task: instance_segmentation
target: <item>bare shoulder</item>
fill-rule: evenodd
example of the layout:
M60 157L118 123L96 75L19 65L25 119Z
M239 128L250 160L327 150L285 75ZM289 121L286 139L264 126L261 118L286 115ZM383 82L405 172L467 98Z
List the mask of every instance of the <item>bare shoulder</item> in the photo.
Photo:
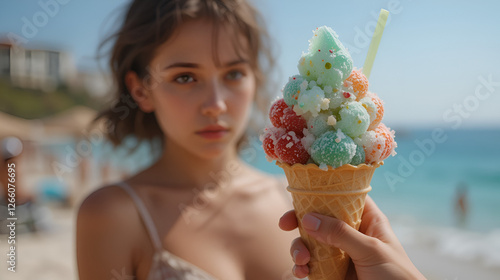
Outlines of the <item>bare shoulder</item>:
M140 218L135 205L132 199L122 188L117 185L107 185L96 190L87 196L80 205L77 216L77 239L79 236L99 235L103 238L108 239L124 231L128 233L127 235L129 244L133 246L132 240L138 237L141 232L137 229L140 222Z
M119 242L126 245L123 249L135 250L140 244L137 242L144 236L144 231L139 213L133 200L128 193L118 185L107 185L96 190L87 196L81 204L78 211L77 220L77 239L80 237L87 237L96 238L103 241L107 241ZM123 232L128 232L124 236Z
M138 245L137 240L141 233L138 229L139 218L131 199L120 187L114 185L102 187L98 189L85 198L79 207L76 230L77 259L80 279L111 279L113 271L121 271L123 268L128 274L132 274L134 270L134 253Z
M109 218L107 217L119 218L119 213L132 212L133 208L133 203L131 199L125 191L117 185L108 185L97 189L90 194L84 199L79 208L78 215L80 217L91 217L99 220Z

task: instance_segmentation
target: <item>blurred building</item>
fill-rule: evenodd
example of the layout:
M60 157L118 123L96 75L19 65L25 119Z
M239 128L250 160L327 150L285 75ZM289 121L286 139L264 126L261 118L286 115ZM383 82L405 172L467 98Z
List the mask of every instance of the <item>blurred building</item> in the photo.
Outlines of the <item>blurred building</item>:
M39 89L45 91L49 91L61 84L71 85L76 75L76 68L71 55L65 52L56 50L30 49L25 49L19 46L14 46L8 43L0 43L0 77L10 80L13 85L24 88L35 89Z
M77 77L72 81L71 86L73 87L86 89L84 90L95 97L102 97L109 93L112 86L111 76L107 73L103 73L102 71L96 70L78 70Z

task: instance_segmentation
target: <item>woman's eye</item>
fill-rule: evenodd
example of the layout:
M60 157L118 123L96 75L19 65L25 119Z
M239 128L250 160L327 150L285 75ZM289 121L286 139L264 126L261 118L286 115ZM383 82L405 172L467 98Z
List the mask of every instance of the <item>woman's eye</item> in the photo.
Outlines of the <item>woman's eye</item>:
M227 74L226 77L229 80L237 80L242 78L243 77L243 73L241 71L235 70L236 71L232 71Z
M180 75L182 76L178 76L175 80L176 82L180 84L184 84L194 82L194 78L190 75Z

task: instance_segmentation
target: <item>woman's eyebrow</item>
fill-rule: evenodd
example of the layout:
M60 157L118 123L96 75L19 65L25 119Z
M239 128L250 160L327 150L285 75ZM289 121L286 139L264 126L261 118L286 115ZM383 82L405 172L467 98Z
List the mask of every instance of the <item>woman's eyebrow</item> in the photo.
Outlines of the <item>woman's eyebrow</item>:
M239 59L228 63L223 66L225 67L229 67L239 64L243 63L247 63L249 62L245 59Z
M176 67L183 68L200 68L200 65L195 63L182 62L178 62L167 66L163 69L165 70L173 68L178 68ZM222 67L230 67L239 64L243 63L247 63L249 62L245 59L237 59L239 60L232 61L228 63L227 63Z
M164 70L168 70L167 69L179 67L184 68L199 68L200 66L198 64L194 63L178 62L180 63L174 63L164 68Z

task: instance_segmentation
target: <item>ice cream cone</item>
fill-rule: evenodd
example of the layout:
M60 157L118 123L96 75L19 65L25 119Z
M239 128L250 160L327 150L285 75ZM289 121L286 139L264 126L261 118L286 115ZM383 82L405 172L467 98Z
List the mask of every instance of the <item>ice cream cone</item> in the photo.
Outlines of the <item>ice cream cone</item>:
M298 221L300 234L311 254L309 280L329 279L345 279L350 258L344 251L320 242L309 236L302 227L301 221L304 214L311 212L327 215L342 220L354 228L359 229L365 202L366 195L371 189L370 182L376 168L383 164L383 162L368 165L364 164L356 166L347 164L335 169L331 167L326 171L321 169L315 164L295 164L291 167L289 164L277 162L276 164L284 169L289 184L288 191L292 192L293 203Z

